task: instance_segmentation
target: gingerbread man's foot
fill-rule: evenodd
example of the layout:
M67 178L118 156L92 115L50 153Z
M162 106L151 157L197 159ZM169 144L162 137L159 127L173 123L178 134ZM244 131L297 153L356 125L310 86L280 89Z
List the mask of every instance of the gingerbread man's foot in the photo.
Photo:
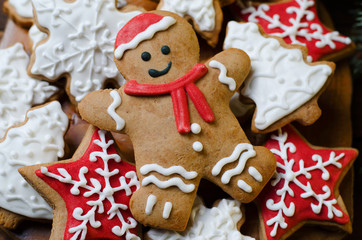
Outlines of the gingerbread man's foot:
M130 206L131 211L136 220L143 224L143 225L179 231L183 231L186 227L189 219L196 193L196 189L190 193L184 193L174 186L166 189L161 189L151 184L150 186L142 187L134 193L131 199Z
M241 202L246 203L250 202L256 198L265 185L274 174L276 167L276 161L274 156L267 148L258 146L253 146L247 143L242 143L237 145L231 155L216 162L211 171L212 173L210 180L218 185L235 199Z

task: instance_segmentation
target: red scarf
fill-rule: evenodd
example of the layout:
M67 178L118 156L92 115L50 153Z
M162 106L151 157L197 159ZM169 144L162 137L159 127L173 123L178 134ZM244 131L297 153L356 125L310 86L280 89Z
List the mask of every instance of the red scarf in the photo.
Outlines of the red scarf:
M140 84L135 80L128 81L125 85L124 92L129 95L140 96L148 96L170 94L172 99L175 118L178 132L181 133L186 133L190 132L190 125L189 112L186 93L187 93L203 120L207 122L213 122L215 118L214 115L203 94L200 90L194 83L206 74L208 70L204 64L196 64L187 74L172 82L164 84Z

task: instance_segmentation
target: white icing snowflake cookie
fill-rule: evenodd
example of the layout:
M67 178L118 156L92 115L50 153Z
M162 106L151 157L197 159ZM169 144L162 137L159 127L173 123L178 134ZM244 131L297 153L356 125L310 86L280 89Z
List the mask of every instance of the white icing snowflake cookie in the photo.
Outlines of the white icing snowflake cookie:
M198 1L190 0L161 0L157 8L157 9L162 10L173 12L183 17L189 17L193 20L194 26L197 32L207 41L210 46L216 46L218 40L218 36L220 32L223 19L223 15L221 10L220 1L218 0L202 0Z
M140 13L139 11L127 12L119 12L115 6L115 2L111 0L78 0L70 2L61 0L34 0L33 5L36 16L36 21L39 29L49 34L49 38L41 44L37 45L32 54L32 61L28 70L33 75L38 75L53 82L65 75L68 79L67 92L72 102L77 103L88 93L102 88L107 80L114 80L118 85L122 85L124 80L117 70L113 60L114 41L118 30L133 17Z
M19 42L11 47L0 50L0 137L3 137L6 130L13 125L22 122L24 119L26 111L30 109L33 105L42 104L59 89L55 87L48 84L50 83L31 78L27 73L26 68L29 62L29 58L23 47Z
M170 231L167 230L153 229L147 232L147 238L153 240L187 240L198 239L202 240L211 239L244 240L253 240L254 238L242 235L239 230L242 221L243 215L240 202L233 200L221 199L217 205L211 208L206 208L200 198L196 198L191 214L190 222L186 230L182 232Z
M37 44L43 40L47 38L48 35L44 32L40 31L38 27L35 24L31 26L28 32L29 37L30 41L31 49L34 50Z
M224 44L224 49L233 48L237 48L243 50L249 55L251 62L251 72L245 81L245 85L241 91L241 95L251 99L255 102L256 106L252 126L252 130L256 132L270 132L294 120L297 120L306 125L311 124L319 118L320 114L320 110L317 104L318 97L325 88L328 81L334 70L334 64L330 62L323 62L307 63L306 58L306 49L300 46L288 45L281 40L273 37L267 36L262 31L256 23L239 23L232 21L228 23L228 29Z
M26 121L20 125L10 128L7 132L5 137L0 141L0 180L1 184L0 193L0 207L17 214L30 218L52 220L52 209L46 202L22 177L18 172L19 167L27 166L41 163L54 162L64 155L64 135L68 127L68 119L66 115L63 111L59 102L54 101L45 105L31 109L26 115ZM5 215L1 214L1 218L7 218L3 221L12 221ZM16 223L12 226L6 226L11 228L15 227Z
M32 0L8 0L4 2L3 8L4 10L15 22L24 27L30 27L33 23Z

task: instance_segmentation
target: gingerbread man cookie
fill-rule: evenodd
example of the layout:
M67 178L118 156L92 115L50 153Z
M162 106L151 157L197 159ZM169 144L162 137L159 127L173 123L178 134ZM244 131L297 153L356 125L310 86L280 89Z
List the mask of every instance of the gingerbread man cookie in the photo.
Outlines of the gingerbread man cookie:
M87 95L79 104L79 110L83 119L102 129L123 132L129 135L134 145L136 167L141 187L131 198L130 207L135 218L144 225L175 230L185 230L201 178L205 178L216 184L235 199L241 202L250 202L256 197L273 174L276 166L275 159L271 152L265 148L251 145L229 107L229 101L248 73L250 66L249 58L243 51L236 49L229 49L218 54L204 64L197 64L199 55L199 47L196 35L189 23L178 15L170 12L156 11L138 15L127 23L119 32L116 39L114 56L117 67L128 82L117 90L108 89L96 91Z

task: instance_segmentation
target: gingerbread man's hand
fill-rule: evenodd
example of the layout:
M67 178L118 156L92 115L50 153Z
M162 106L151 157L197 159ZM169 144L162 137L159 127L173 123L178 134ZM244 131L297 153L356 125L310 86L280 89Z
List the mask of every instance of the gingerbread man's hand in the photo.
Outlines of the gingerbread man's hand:
M206 64L208 67L209 74L213 74L216 70L218 78L213 79L213 81L218 81L226 86L230 93L230 98L234 93L234 92L238 90L241 85L248 74L250 69L250 60L248 55L243 51L239 51L239 49L228 49L219 53L209 60Z
M121 90L109 89L104 89L106 90L101 90L90 93L84 97L78 106L80 115L84 120L97 127L103 129L110 131L124 131L125 127L125 120L117 113L122 107L122 97ZM93 100L97 99L97 101Z

